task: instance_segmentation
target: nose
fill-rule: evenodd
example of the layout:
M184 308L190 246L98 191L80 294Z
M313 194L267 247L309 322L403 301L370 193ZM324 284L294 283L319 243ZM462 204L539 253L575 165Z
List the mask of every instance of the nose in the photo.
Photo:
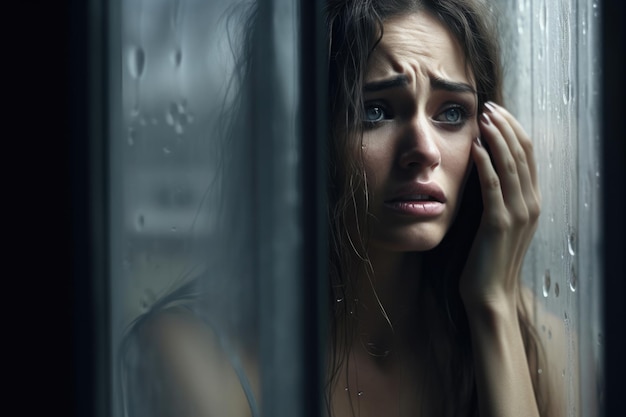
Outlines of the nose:
M441 155L437 140L437 135L429 125L428 121L419 119L407 124L407 127L403 133L399 161L400 166L405 169L427 169L434 170L441 162Z

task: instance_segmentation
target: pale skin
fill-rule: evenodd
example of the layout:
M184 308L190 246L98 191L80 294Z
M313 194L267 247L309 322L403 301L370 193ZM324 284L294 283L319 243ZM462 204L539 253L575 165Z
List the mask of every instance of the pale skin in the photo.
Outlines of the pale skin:
M490 102L480 115L473 76L466 68L461 50L448 29L426 12L397 16L385 22L384 37L372 55L366 73L364 89L367 117L362 149L367 177L371 237L368 252L373 274L370 279L362 268L357 339L331 393L333 417L406 416L436 415L437 391L420 377L420 347L415 338L424 322L434 329L432 344L440 340L436 328L442 318L427 298L425 310L434 312L425 322L415 315L413 290L419 281L419 253L437 247L454 221L470 167L476 164L483 194L484 213L459 288L470 324L480 417L530 417L539 415L517 316L520 269L539 217L540 199L531 140L514 117L504 108ZM228 415L248 416L247 402L235 376L209 329L184 314L170 313L159 316L142 330L159 355L168 377L175 380L176 396L194 416ZM559 380L552 378L545 394L554 398L549 415L564 415ZM244 365L258 395L255 361L244 360ZM425 209L416 194L436 193L435 203ZM366 341L375 341L378 351L389 348L390 355L371 355ZM485 148L485 143L491 149L493 164ZM445 346L441 347L441 360L445 361ZM532 303L532 296L524 296L528 303ZM548 351L548 362L554 354Z

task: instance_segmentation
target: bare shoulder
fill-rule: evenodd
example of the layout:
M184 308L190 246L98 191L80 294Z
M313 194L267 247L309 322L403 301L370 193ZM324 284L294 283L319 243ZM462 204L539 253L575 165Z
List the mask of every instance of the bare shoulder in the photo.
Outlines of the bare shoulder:
M225 352L215 332L205 323L184 309L174 308L158 312L145 317L132 329L132 352L128 352L125 356L127 402L132 410L136 410L138 415L181 416L212 416L216 415L249 416L250 412L247 400L239 378L233 367L231 358L232 352Z
M522 295L530 321L534 325L540 344L540 362L537 368L530 371L538 373L542 394L547 401L548 407L548 416L568 416L575 417L580 415L579 394L578 341L576 332L572 327L571 320L565 312L560 316L545 308L543 302L529 289L523 286Z

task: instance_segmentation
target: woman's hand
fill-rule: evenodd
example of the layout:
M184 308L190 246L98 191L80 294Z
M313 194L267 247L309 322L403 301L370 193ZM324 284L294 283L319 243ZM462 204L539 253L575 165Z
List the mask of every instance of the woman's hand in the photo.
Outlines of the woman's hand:
M515 118L503 108L492 103L487 103L483 114L480 118L482 140L487 143L492 153L493 161L478 139L472 148L472 156L477 167L481 185L484 210L479 228L468 258L465 269L460 281L460 292L467 310L486 307L514 307L517 299L518 278L524 257L535 230L540 211L540 194L537 182L537 176L532 144L527 134Z
M485 417L527 417L539 415L536 399L518 317L518 307L519 275L524 257L536 227L540 209L540 199L532 144L528 136L513 116L501 107L488 102L480 121L482 137L491 150L493 162L486 150L478 141L473 145L472 154L480 179L484 209L481 222L460 281L460 291L466 310L471 334L480 416Z

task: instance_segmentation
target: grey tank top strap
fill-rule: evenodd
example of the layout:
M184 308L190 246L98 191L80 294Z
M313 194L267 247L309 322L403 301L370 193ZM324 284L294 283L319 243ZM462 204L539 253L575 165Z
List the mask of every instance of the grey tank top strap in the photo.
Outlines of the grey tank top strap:
M261 417L260 411L249 380L244 370L240 359L235 350L230 345L226 337L222 333L218 334L221 347L228 357L232 366L238 377L248 402L251 412L251 417Z

